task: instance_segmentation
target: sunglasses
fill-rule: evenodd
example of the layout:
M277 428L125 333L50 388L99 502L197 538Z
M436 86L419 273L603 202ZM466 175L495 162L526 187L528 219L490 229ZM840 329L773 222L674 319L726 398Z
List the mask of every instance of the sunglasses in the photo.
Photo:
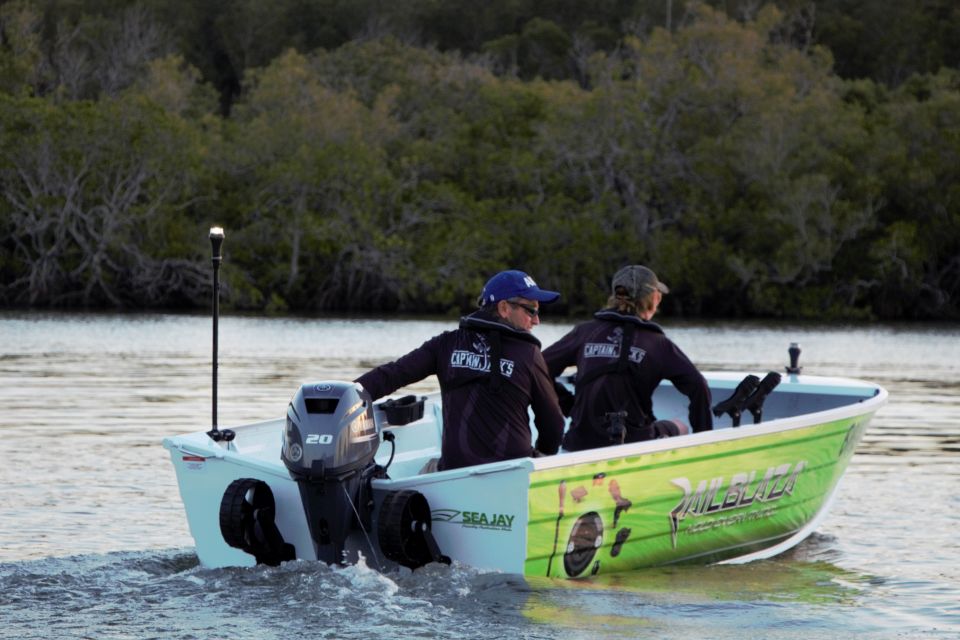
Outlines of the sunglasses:
M523 309L531 318L535 318L539 316L539 311L537 308L521 303L507 300L508 304Z

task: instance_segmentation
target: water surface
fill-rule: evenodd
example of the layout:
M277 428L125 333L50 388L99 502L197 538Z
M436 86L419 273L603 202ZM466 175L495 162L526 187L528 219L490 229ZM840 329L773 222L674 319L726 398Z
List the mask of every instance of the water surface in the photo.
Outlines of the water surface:
M382 575L364 566L336 568L296 561L277 568L210 570L198 566L167 452L159 445L164 436L209 428L211 417L211 321L206 317L169 315L61 315L4 313L0 321L0 636L15 638L391 637L516 638L834 638L853 634L865 638L952 638L960 635L960 497L960 327L948 325L797 325L754 323L664 324L669 334L702 369L782 371L790 342L801 343L804 372L862 378L880 383L890 391L890 402L877 415L851 463L832 510L816 534L792 551L772 560L737 566L675 567L574 581L519 578L454 565ZM322 379L351 379L368 368L402 354L455 323L429 320L269 319L221 317L218 420L220 427L281 416L300 382ZM547 346L572 326L545 320L535 333ZM414 386L419 393L437 389L435 379Z

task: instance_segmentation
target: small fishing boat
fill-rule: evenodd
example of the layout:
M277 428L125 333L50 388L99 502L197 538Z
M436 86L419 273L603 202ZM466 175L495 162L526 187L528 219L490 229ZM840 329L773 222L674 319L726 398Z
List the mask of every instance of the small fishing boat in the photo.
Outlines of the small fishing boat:
M424 464L440 455L442 416L440 394L395 397L375 404L357 383L333 380L306 382L295 391L283 418L221 430L216 425L217 306L214 300L214 428L163 439L163 446L169 451L199 560L206 567L269 565L299 559L338 563L363 561L381 570L455 561L482 569L537 576L572 578L678 563L742 562L774 556L794 546L814 531L828 510L848 464L872 416L887 400L887 392L876 384L850 379L804 375L798 366L799 348L793 344L786 374L705 373L714 398L725 398L713 408L717 418L712 431L542 457L518 459L424 474ZM659 418L686 416L686 398L665 381L654 393L654 411Z
M440 394L400 397L374 405L356 383L322 380L301 385L290 402L286 418L210 432L202 431L165 439L162 444L169 450L200 562L208 567L274 564L295 558L349 563L363 556L370 565L386 569L398 564L415 568L430 562L455 560L478 568L538 576L575 577L674 563L742 561L771 557L797 544L814 530L828 509L845 469L873 414L888 400L884 388L858 380L787 374L753 411L760 422L732 426L749 413L749 401L723 408L713 431L537 458L524 458L421 475L423 465L440 454L441 416ZM657 416L685 416L686 398L665 382L653 396ZM705 373L714 397L734 397L750 378L729 372Z

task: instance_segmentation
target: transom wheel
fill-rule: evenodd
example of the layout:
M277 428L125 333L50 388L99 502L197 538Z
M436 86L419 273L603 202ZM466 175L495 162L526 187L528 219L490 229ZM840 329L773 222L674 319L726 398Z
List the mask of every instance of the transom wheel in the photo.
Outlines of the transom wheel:
M432 519L428 502L421 493L411 490L403 490L388 493L381 504L378 521L378 538L382 552L387 558L404 566L414 569L433 561L434 557L427 539L431 534Z

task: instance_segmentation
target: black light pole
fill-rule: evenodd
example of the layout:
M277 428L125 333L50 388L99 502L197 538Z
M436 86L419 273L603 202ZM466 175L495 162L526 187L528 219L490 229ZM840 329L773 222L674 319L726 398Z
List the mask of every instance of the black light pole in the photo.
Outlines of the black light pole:
M229 430L219 431L217 413L218 389L217 385L218 381L218 331L220 286L219 271L222 261L221 250L224 238L224 230L220 227L211 227L209 234L212 251L213 277L213 291L212 295L213 311L212 367L212 429L207 434L215 441L225 440L229 442L234 437L234 433Z

